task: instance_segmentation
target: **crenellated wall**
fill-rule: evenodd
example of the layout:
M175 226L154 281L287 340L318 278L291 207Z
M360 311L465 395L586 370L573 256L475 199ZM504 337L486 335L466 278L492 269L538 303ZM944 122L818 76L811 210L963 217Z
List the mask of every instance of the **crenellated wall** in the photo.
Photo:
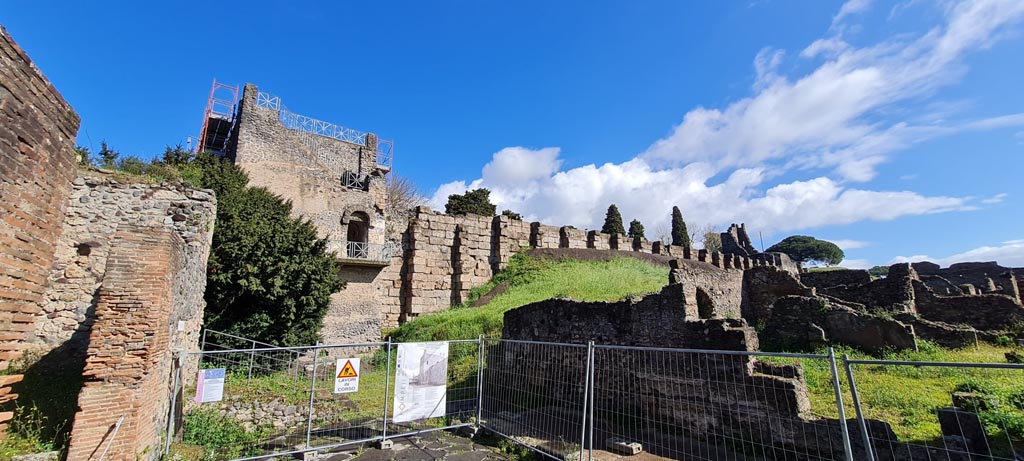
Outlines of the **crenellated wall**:
M684 260L705 262L719 269L734 269L738 271L718 271L698 276L707 266L696 264L680 269L691 272L694 279L709 280L700 287L716 302L714 317L740 316L742 270L768 266L791 272L799 269L786 255L776 253L760 254L751 257L692 251L642 239L638 241L599 232L582 230L567 226L559 227L511 219L505 216L488 217L475 215L451 216L436 212L427 207L418 207L411 220L406 235L400 294L401 301L397 314L393 304L384 314L383 324L392 326L424 314L440 311L465 301L471 289L486 284L490 278L506 266L511 256L525 248L614 250L665 255ZM696 317L697 313L697 293L695 288L687 295ZM326 322L325 329L344 319L339 317ZM388 292L378 291L381 296L393 296L395 287L391 287Z

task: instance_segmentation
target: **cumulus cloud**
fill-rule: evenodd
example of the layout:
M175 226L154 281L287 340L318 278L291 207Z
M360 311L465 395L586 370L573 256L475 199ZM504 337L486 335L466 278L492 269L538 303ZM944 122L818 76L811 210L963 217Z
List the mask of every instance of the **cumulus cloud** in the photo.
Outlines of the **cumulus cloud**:
M962 57L968 52L991 46L1012 24L1024 20L1024 2L978 0L947 6L942 24L917 35L901 35L867 46L852 46L843 36L844 27L804 48L798 55L812 64L808 72L792 77L779 72L788 56L784 50L764 48L754 57L752 95L718 108L700 107L687 111L673 131L623 163L590 164L562 171L559 148L507 147L495 153L477 179L453 181L439 187L429 203L440 210L450 194L487 186L498 209L512 209L530 220L588 228L599 227L608 204L617 203L626 221L636 218L652 229L668 223L671 207L678 204L689 222L724 226L731 222L744 222L769 233L872 220L883 221L905 216L975 209L978 199L952 196L929 196L908 190L874 190L852 184L873 179L877 168L893 153L929 139L965 131L1024 126L1024 113L956 121L956 106L927 99L939 89L957 82L966 70ZM849 1L835 17L839 21L866 10L870 2ZM776 180L785 172L798 179L780 183Z
M501 209L508 208L523 214L525 218L558 225L569 224L584 228L599 228L608 205L615 202L627 221L636 218L652 228L668 223L671 207L678 205L688 220L722 226L732 222L745 222L764 232L787 231L826 225L846 224L866 220L889 220L904 216L968 209L972 206L967 198L922 195L908 191L875 191L847 187L830 178L822 177L762 187L771 176L764 168L739 168L723 179L714 182L715 170L705 163L698 162L675 168L655 169L641 157L620 164L588 165L552 173L549 166L559 160L552 157L548 162L525 163L521 168L535 168L532 172L521 171L516 174L531 179L518 182L490 180L487 174L469 183L457 181L442 185L429 201L434 208L442 209L448 195L482 187L492 190L492 201ZM526 158L533 158L542 151L520 152ZM506 150L494 154L496 158Z
M988 261L996 261L1006 267L1024 267L1024 239L1007 241L997 246L984 246L946 257L933 257L926 255L898 256L892 260L890 264L909 262L930 261L945 266L959 262Z
M918 142L955 132L965 123L952 122L946 125L915 125L886 115L895 103L914 104L922 97L959 80L965 71L961 58L969 51L990 47L1007 27L1024 19L1024 2L980 0L958 4L946 10L946 23L915 37L899 36L871 46L853 47L836 35L817 40L800 53L804 58L825 58L810 72L792 79L774 74L784 55L771 50L762 50L755 59L756 76L753 95L730 104L722 109L699 107L688 112L668 136L654 143L642 155L646 159L677 164L700 161L721 169L749 167L775 161L787 163L789 167L830 168L845 180L866 181L874 178L876 166L886 161L888 155ZM837 20L866 8L867 2L849 1L836 16ZM993 128L996 120L1009 126L1024 124L1020 114L991 119L987 128ZM986 125L972 122L970 129L985 129Z

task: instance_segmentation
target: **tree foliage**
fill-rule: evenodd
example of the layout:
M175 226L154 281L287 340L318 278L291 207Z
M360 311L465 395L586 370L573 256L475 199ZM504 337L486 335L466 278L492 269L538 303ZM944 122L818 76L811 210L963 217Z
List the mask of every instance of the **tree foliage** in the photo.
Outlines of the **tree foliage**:
M683 219L680 209L675 205L672 210L671 231L672 245L681 246L687 248L691 248L691 242L685 221Z
M490 202L489 197L490 192L486 187L469 191L462 195L456 194L449 195L445 208L445 213L449 215L456 215L475 214L483 216L495 216L496 206Z
M710 253L721 252L722 248L721 234L708 225L703 231L702 238L704 249Z
M627 236L634 240L639 240L645 238L645 231L644 227L640 221L635 219L630 222L628 233Z
M766 252L780 252L786 254L795 261L800 263L811 262L816 262L830 266L839 264L845 256L843 251L836 245L828 241L820 240L810 236L795 235L785 238L780 242L768 248Z
M617 235L625 235L626 232L620 212L615 204L611 204L607 210L605 220L601 232L603 233Z
M522 221L522 217L520 214L508 209L506 209L501 212L501 216L505 216L510 218L510 219Z
M336 256L326 251L326 241L318 237L315 228L309 221L291 218L292 205L263 188L248 187L248 177L241 169L225 160L202 153L194 162L200 168L202 186L214 190L218 198L217 216L208 268L206 322L207 327L245 337L283 345L301 345L315 342L329 305L331 295L343 288Z
M869 274L874 278L878 278L887 276L889 271L889 266L874 266L867 270Z
M392 173L386 185L387 205L387 212L386 231L389 239L399 239L401 234L406 228L415 208L426 203L426 199L417 189L415 185L409 178L402 176L397 176Z
M99 166L103 168L113 168L117 166L117 163L120 153L110 148L105 141L101 141L101 148L98 154L99 158L98 157Z

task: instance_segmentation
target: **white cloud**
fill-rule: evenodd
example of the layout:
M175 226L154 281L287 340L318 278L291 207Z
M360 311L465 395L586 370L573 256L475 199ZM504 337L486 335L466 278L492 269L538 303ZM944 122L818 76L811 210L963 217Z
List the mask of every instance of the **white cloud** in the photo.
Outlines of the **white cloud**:
M840 266L849 269L868 269L874 266L868 260L864 259L845 259L841 262Z
M895 103L913 104L940 88L958 81L965 71L960 58L969 51L991 46L1007 26L1024 19L1024 2L980 0L955 5L946 12L946 24L932 29L915 38L899 36L868 47L852 47L836 35L811 43L800 55L807 57L826 57L825 61L808 73L792 80L774 73L784 55L763 49L755 59L756 78L753 95L735 102L721 109L700 107L690 110L668 136L654 143L641 155L646 159L678 165L690 162L707 162L717 169L742 168L762 165L766 162L783 161L787 167L830 168L846 180L865 181L875 176L875 167L886 161L888 155L918 142L966 129L983 129L1024 124L1024 117L1015 115L966 124L915 125L888 115ZM844 5L836 19L864 10L866 2L850 1Z
M981 200L981 204L997 204L1002 202L1008 195L1007 193L1000 193L991 197Z
M720 108L698 107L688 111L672 132L635 157L621 163L592 164L562 171L558 148L531 149L513 146L498 151L476 180L445 183L433 195L430 205L441 210L449 194L481 187L492 189L492 201L501 209L512 209L530 220L588 228L598 228L608 204L617 203L626 221L637 218L652 230L667 222L672 205L679 205L688 221L724 226L731 222L743 222L768 233L871 220L882 221L912 215L976 209L975 198L925 195L907 190L887 191L852 187L851 181L869 181L889 155L923 141L968 130L986 130L1024 125L1024 113L969 120L956 120L957 106L927 99L939 88L957 82L966 70L960 59L969 51L991 46L1010 24L1024 20L1024 1L977 0L950 6L944 12L945 23L916 36L902 35L868 46L854 46L843 40L842 31L812 43L800 53L803 58L820 60L808 73L792 78L779 74L787 53L766 47L755 56L752 95ZM836 16L837 21L866 9L868 3L851 1ZM798 169L802 179L779 184L770 181Z
M907 191L874 191L847 187L825 176L760 188L770 176L763 168L737 169L723 180L712 182L715 172L708 164L699 162L682 167L656 170L643 159L634 159L621 164L587 165L550 174L550 165L559 159L554 158L549 161L523 164L521 168L534 167L534 171L521 171L516 173L531 180L520 182L496 181L485 177L470 182L458 181L442 185L432 197L431 206L441 210L449 195L480 187L492 190L492 201L501 209L508 208L523 214L525 218L555 225L572 225L583 228L598 228L609 204L616 203L626 221L636 218L652 229L668 223L671 207L678 205L690 222L707 222L722 228L732 222L744 222L764 232L785 231L828 225L840 225L866 220L885 221L905 216L970 209L969 199L939 196L930 197ZM530 159L540 150L521 154ZM495 153L496 158L508 149Z
M847 251L853 249L862 248L869 245L869 242L855 240L849 239L831 239L825 238L824 240L831 242L840 247L842 250Z
M847 0L841 7L838 13L834 17L832 23L832 27L836 27L842 20L848 16L865 11L871 6L871 0Z
M946 257L936 258L925 255L899 256L893 259L890 264L906 262L929 261L945 266L959 262L986 261L996 261L1006 267L1024 267L1024 239L1007 241L997 246L984 246Z

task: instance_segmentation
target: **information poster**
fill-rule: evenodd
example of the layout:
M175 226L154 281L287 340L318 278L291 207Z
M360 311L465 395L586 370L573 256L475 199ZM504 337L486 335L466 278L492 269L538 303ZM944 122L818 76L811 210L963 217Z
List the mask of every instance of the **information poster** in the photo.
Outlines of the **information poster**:
M226 368L217 368L215 369L207 369L199 370L199 374L197 382L195 402L199 403L215 402L223 400L223 392Z
M408 422L427 418L444 416L446 411L447 372L448 365L449 347L448 342L432 342L430 343L403 343L398 345L394 405L394 422Z
M359 383L359 374L360 358L345 358L336 360L334 394L347 393L353 393L358 391Z

